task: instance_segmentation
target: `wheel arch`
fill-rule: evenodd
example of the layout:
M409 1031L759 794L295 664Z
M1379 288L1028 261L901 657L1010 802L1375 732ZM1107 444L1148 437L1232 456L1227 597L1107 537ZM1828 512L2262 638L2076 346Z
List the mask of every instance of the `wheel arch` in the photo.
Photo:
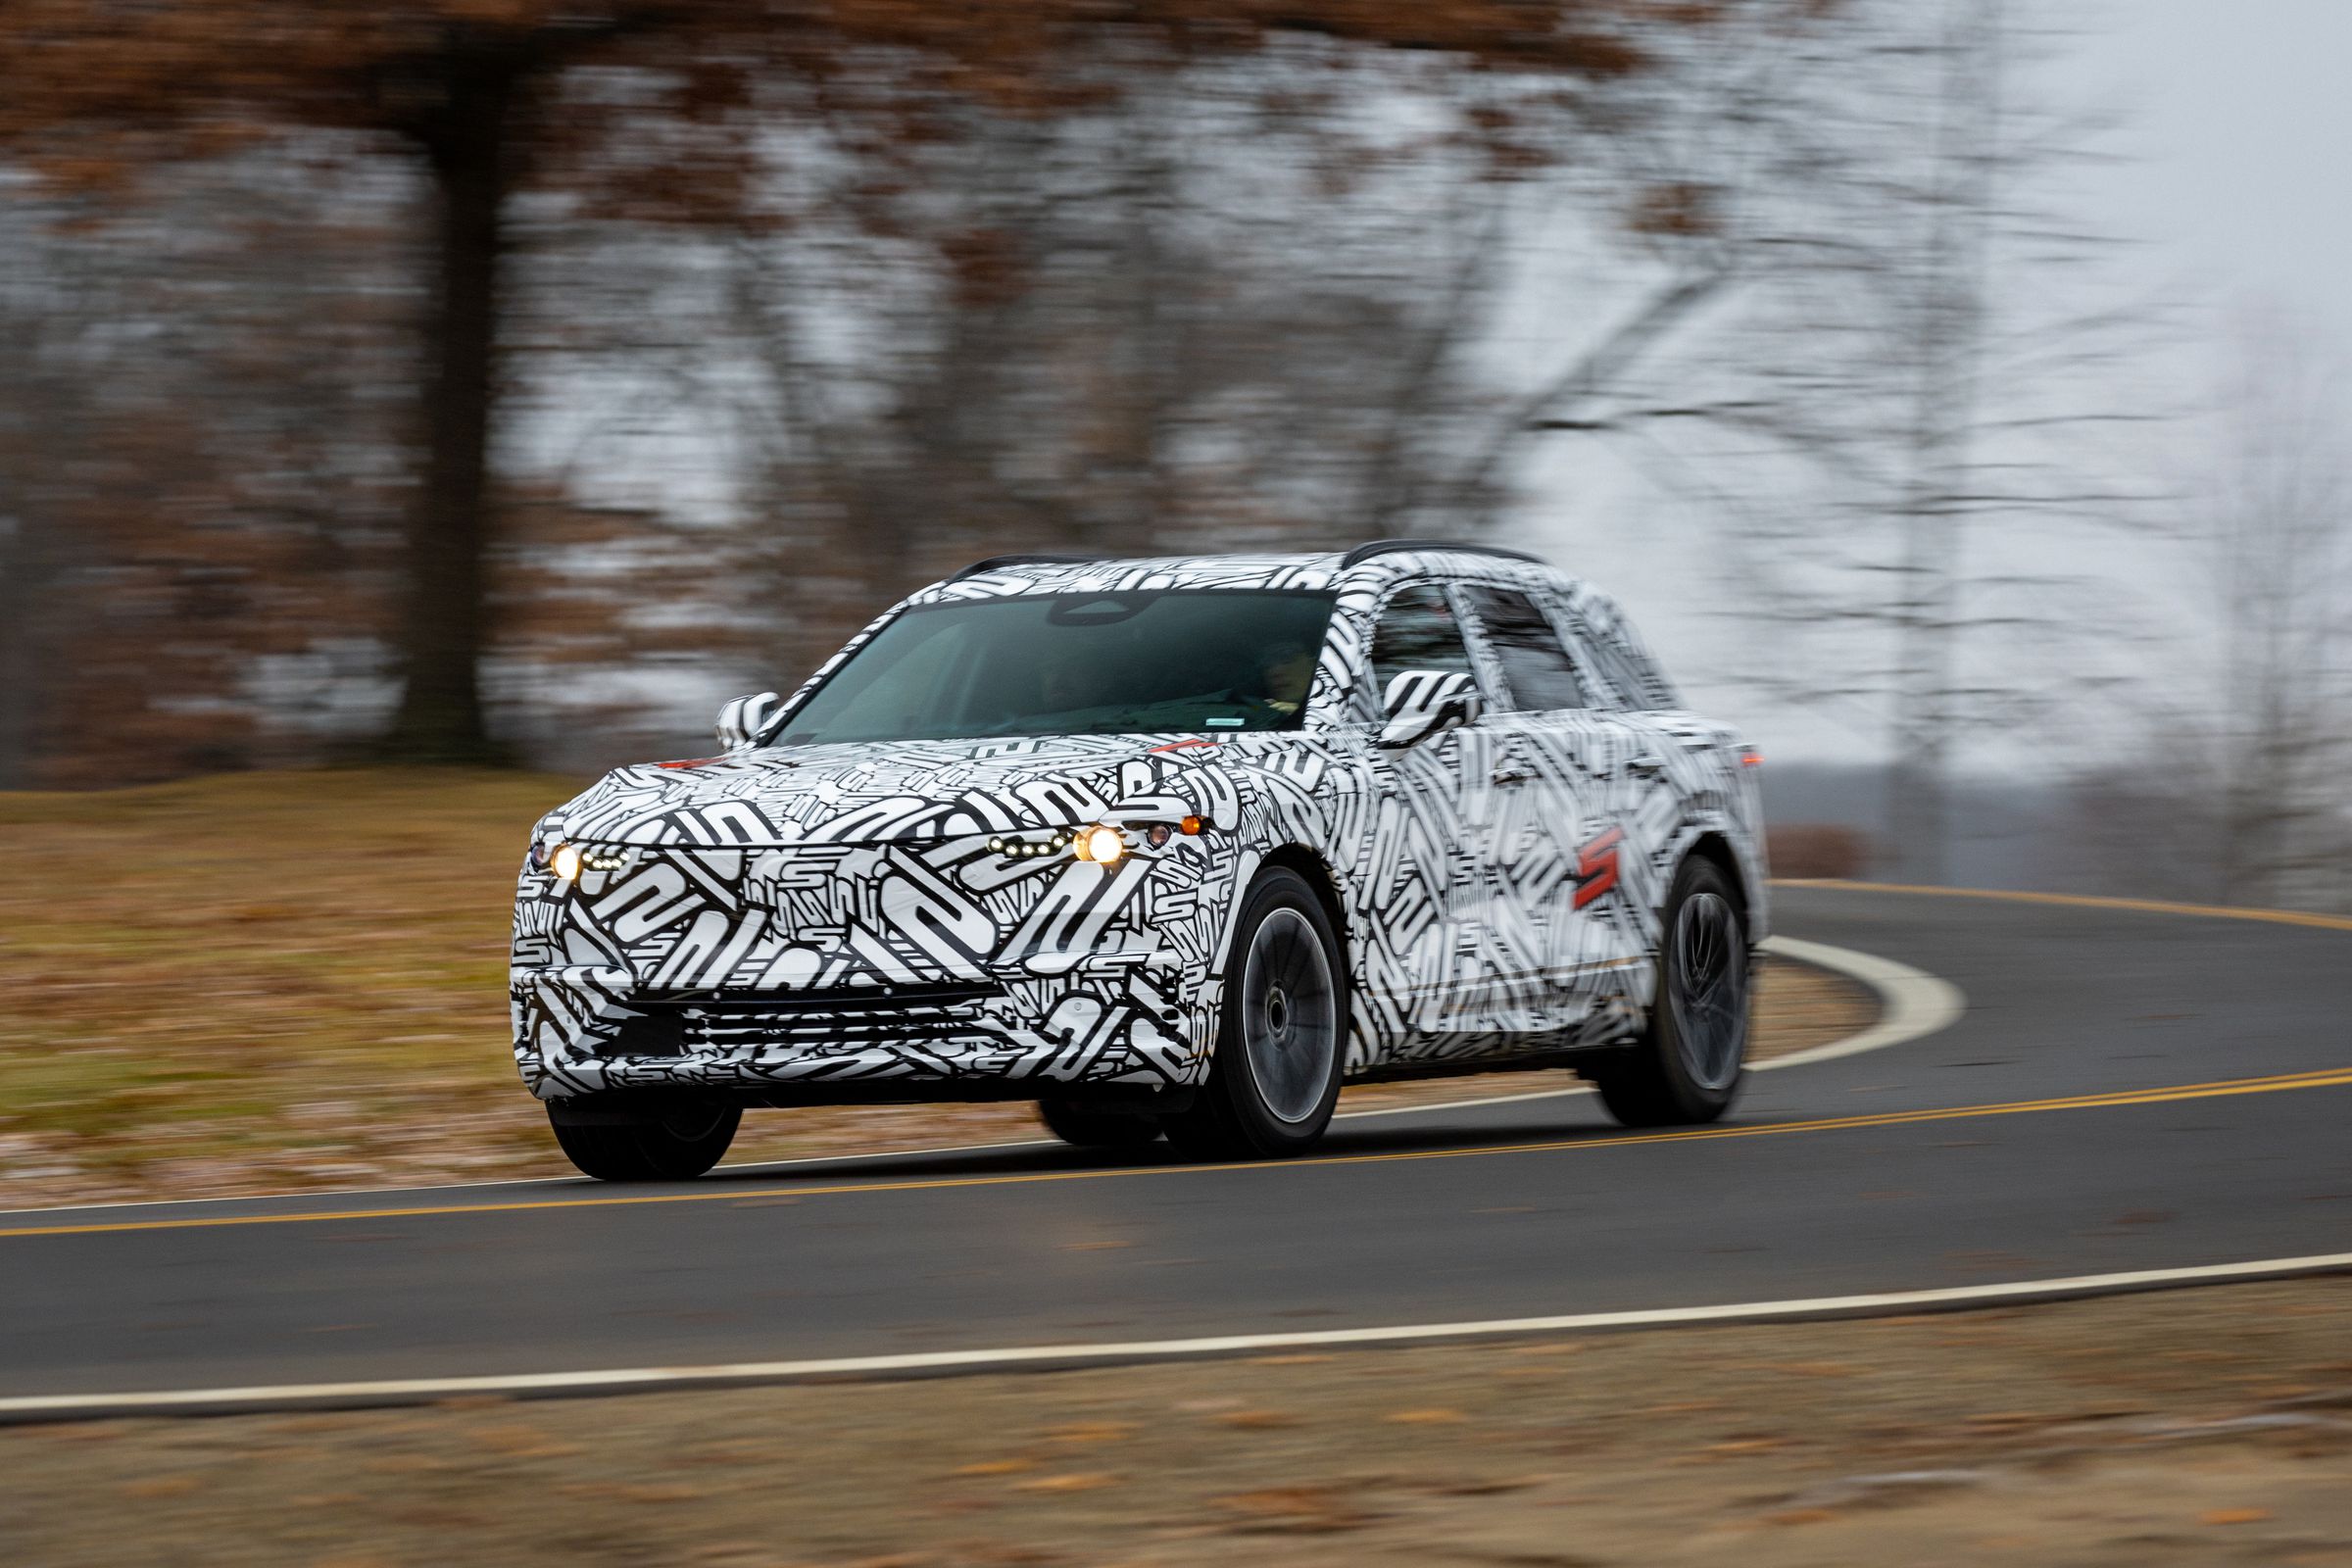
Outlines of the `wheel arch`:
M1347 907L1336 877L1325 858L1315 850L1297 843L1289 843L1270 850L1262 858L1260 868L1280 866L1299 874L1315 892L1331 924L1340 947L1342 979L1349 979L1351 947Z
M1713 864L1723 873L1733 892L1743 928L1747 930L1751 943L1761 937L1758 925L1764 911L1753 881L1729 836L1719 829L1710 827L1700 831L1684 852L1683 859L1698 858Z

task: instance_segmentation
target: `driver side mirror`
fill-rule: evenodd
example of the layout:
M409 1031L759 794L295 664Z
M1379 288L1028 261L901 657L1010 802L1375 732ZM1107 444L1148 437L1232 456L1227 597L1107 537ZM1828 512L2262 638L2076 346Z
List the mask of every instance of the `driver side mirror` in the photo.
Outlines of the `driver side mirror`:
M1406 670L1392 678L1383 697L1387 718L1378 738L1380 747L1396 749L1407 748L1439 733L1472 723L1483 712L1483 701L1472 674L1457 671Z
M781 701L774 691L733 698L721 707L715 726L716 735L722 747L730 751L756 744L774 728L776 719L780 716Z

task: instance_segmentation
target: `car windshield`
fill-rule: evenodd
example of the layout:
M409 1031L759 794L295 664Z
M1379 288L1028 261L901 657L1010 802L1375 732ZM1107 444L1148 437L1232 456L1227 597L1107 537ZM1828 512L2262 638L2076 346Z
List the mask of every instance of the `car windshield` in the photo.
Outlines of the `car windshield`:
M1328 593L1234 590L1174 590L1018 596L910 608L890 621L803 703L774 742L780 745L1073 734L1243 731L1292 728L1298 724L1335 599Z

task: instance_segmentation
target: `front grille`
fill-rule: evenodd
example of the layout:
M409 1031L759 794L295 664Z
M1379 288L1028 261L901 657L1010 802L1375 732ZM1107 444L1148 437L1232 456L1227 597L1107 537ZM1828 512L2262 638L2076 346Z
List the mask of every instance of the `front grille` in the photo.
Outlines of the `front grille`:
M710 992L644 995L631 999L630 1006L679 1032L685 1051L697 1052L775 1046L840 1049L969 1036L981 1027L984 1004L1003 995L1002 987L986 985L897 986L780 993Z
M609 1057L647 1056L677 1056L688 1049L682 1018L673 1012L623 1018L615 1035L597 1046L597 1054Z
M628 1004L639 1010L673 1009L756 1012L767 1017L800 1014L851 1015L893 1011L909 1007L972 1006L1003 996L1003 987L985 984L943 984L910 986L869 986L792 991L710 990L641 993Z

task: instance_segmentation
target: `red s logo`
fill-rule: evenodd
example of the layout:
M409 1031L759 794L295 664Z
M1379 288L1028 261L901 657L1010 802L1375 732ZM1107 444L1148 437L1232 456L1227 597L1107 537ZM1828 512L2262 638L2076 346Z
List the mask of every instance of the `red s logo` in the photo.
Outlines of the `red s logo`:
M1624 838L1623 830L1614 826L1578 851L1577 885L1573 898L1573 908L1582 910L1618 885L1620 873L1619 850Z

